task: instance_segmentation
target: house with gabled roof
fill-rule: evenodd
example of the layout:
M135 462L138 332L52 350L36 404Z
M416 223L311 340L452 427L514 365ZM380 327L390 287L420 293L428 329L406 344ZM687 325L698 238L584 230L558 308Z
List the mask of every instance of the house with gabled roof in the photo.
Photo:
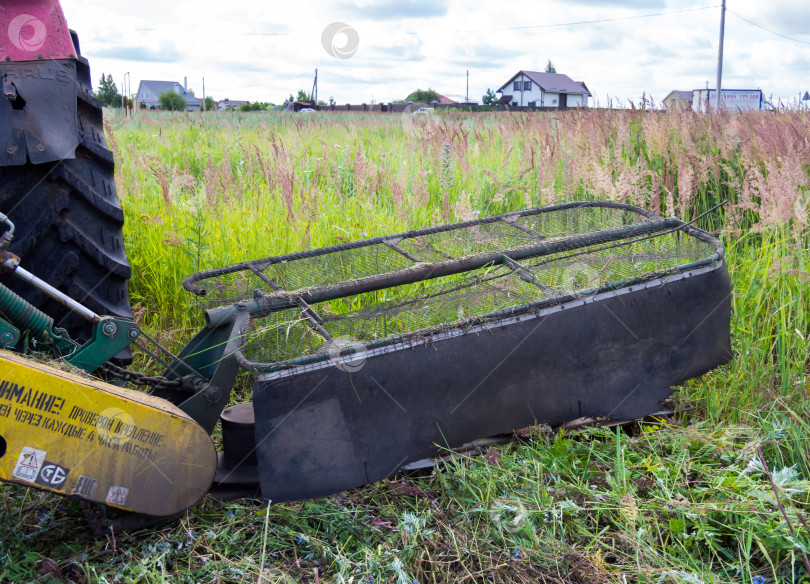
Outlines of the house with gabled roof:
M692 109L693 93L692 91L678 90L673 90L665 97L662 103L663 109L670 111L687 111Z
M216 105L216 110L235 109L240 109L242 105L246 105L251 102L244 100L235 100L225 99L217 102Z
M587 107L587 100L591 95L585 83L573 80L565 74L528 71L521 70L513 76L496 91L501 94L500 102L506 105L513 106L546 107L558 108Z
M188 91L184 84L174 81L141 80L139 84L136 100L136 108L160 109L160 105L159 96L166 91L173 91L181 95L186 102L186 111L199 111L201 108L201 101Z

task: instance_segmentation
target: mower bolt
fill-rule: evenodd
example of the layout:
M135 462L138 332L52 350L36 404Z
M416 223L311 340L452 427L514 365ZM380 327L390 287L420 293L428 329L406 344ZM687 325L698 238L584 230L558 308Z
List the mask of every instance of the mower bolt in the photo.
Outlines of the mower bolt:
M0 335L0 344L4 347L9 347L13 345L15 340L15 335L10 332L6 331Z
M106 322L102 328L102 332L106 335L112 337L117 331L117 325L113 322Z
M138 338L140 333L139 329L138 329L134 327L130 328L127 334L129 339L134 340Z
M209 386L205 391L205 398L208 403L212 405L217 403L222 400L223 392L219 387L215 386Z

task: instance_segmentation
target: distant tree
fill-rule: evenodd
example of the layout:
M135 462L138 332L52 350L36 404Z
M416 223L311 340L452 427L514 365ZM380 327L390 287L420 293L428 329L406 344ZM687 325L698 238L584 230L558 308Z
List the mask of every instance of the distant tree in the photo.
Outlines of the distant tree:
M187 106L185 99L178 93L172 90L168 90L161 93L159 97L160 106L162 110L176 111L185 110Z
M121 102L122 98L121 94L117 91L117 87L113 80L112 75L106 75L102 73L99 84L95 92L95 96L104 105L110 107L121 107Z
M205 96L205 109L208 111L212 111L216 109L216 102L213 97L209 96Z
M336 103L334 97L330 96L329 99L329 105L335 105Z
M482 98L482 103L485 105L495 105L499 103L499 101L494 91L488 88L485 95Z
M545 72L550 73L557 73L557 70L549 58L545 70Z
M309 94L308 94L303 90L299 89L296 97L294 101L303 102L309 102L310 100Z
M409 95L406 99L408 101L418 102L429 103L433 101L440 101L440 96L434 89L429 88L426 90L418 89Z
M250 102L241 105L239 109L241 111L262 111L267 110L270 104L266 102Z

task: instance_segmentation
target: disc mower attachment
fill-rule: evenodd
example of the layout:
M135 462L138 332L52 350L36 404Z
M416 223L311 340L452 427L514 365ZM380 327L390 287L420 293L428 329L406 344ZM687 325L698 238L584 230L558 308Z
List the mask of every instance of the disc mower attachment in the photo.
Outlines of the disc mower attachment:
M241 366L257 374L254 388L255 444L262 497L276 502L328 494L391 476L406 464L477 439L535 424L555 425L586 416L628 420L658 413L674 386L730 360L730 283L720 243L713 236L673 218L665 219L630 205L585 201L529 210L240 264L191 276L184 285L215 305L242 302L253 317L244 346L234 353Z

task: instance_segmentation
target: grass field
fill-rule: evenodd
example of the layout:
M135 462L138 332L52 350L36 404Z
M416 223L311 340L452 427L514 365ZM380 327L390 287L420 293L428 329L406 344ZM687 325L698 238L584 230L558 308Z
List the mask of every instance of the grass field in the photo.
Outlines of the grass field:
M727 198L730 203L699 223L722 239L734 289L732 323L733 362L677 389L678 416L622 429L586 428L574 433L545 432L472 458L459 457L425 477L401 477L328 497L267 507L258 503L220 504L208 499L171 525L98 540L90 537L77 503L14 486L0 485L0 581L149 582L552 582L749 583L810 581L810 309L810 117L804 112L693 115L598 110L555 114L301 115L278 113L186 115L152 114L127 119L110 114L107 137L117 159L117 187L126 215L125 239L134 275L129 289L137 318L145 329L177 350L200 326L199 310L179 283L192 272L247 260L562 201L598 198L625 202L688 220ZM241 400L250 389L246 379L238 393Z

